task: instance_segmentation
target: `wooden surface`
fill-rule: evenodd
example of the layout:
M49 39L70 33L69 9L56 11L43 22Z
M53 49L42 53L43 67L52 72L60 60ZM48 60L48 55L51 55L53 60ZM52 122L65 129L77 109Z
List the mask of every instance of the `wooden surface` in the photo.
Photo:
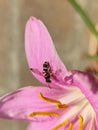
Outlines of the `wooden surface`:
M50 0L52 1L44 0L4 0L0 0L0 95L4 95L3 94L21 87L28 85L36 85L40 84L31 74L28 68L28 67L25 55L24 44L24 34L25 26L26 22L31 15L35 16L43 21L47 27L53 39L56 48L59 54L63 61L66 65L68 69L77 69L84 70L84 69L88 63L88 61L85 57L85 52L86 54L88 50L89 38L89 30L79 16L72 7L66 0ZM81 4L89 14L95 23L98 23L98 1L96 0L78 0ZM0 120L0 130L25 130L26 124L18 121L4 121Z

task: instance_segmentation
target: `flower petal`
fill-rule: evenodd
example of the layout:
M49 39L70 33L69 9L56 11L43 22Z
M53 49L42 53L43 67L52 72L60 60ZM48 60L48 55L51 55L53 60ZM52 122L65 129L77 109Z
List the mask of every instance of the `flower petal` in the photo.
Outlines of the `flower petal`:
M92 106L96 113L97 123L96 123L98 126L98 79L95 78L92 74L79 71L72 71L73 79L73 84L80 88L82 92L88 100Z
M31 124L28 128L28 130L35 129L40 130L48 128L48 130L57 130L55 129L66 130L64 129L68 130L68 129L70 125L71 124L72 124L72 128L73 130L77 130L81 127L85 128L85 130L87 130L91 128L91 126L93 130L94 129L96 124L97 123L94 123L95 119L95 116L92 108L88 103L88 102L85 97L81 92L79 88L76 88L75 86L71 86L67 88L65 88L67 92L63 95L64 96L60 98L60 100L63 104L67 102L68 106L68 108L64 110L65 111L61 110L62 111L64 111L60 114L61 115L56 118L52 118L52 120L48 120L45 122L37 122L37 123L35 122ZM74 104L72 103L75 98L76 96L76 99L78 98L78 100L76 100L75 100ZM83 117L83 122L84 122L82 126L82 119ZM95 125L93 127L92 124L93 124ZM70 103L69 101L70 99Z
M58 56L54 47L53 44L52 40L46 28L43 23L39 20L33 17L31 17L28 21L26 26L25 37L25 44L26 54L29 66L29 67L34 75L37 79L44 83L46 83L45 79L43 75L43 64L46 62L44 61L49 62L49 63L51 67L52 73L56 76L62 77L63 78L66 72L66 69L64 65Z
M27 129L28 130L52 130L52 128L53 128L56 121L57 120L50 120L52 121L42 122L34 122L29 125Z
M29 120L39 121L50 120L56 116L58 116L55 114L58 114L55 108L56 108L55 105L42 100L39 96L38 94L41 92L44 95L52 98L56 100L57 99L62 95L62 97L64 93L65 95L65 91L63 90L59 91L61 90L57 89L59 90L53 89L42 87L35 87L29 86L17 90L4 96L0 98L0 118L15 119L24 120L31 121ZM29 115L34 112L38 114L38 115L32 117L32 116ZM44 116L43 115L47 114L48 115ZM42 117L40 114L43 114Z

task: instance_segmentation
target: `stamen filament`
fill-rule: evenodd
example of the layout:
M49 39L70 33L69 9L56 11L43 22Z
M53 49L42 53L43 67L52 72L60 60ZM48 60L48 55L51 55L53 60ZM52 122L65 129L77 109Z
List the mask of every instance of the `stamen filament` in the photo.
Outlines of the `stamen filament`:
M39 97L43 100L47 102L52 103L57 105L57 108L60 108L58 109L63 108L67 108L69 106L67 104L63 104L59 101L54 99L48 98L43 96L41 92L39 92Z
M29 117L40 116L51 116L51 115L55 116L59 116L59 113L51 111L47 111L49 112L34 112L29 114Z
M72 130L72 123L70 123L68 127L68 130Z
M83 118L80 114L78 117L80 121L80 125L78 130L83 130Z
M66 120L64 121L53 128L52 130L57 130L62 127L68 123L68 120Z
M94 124L94 117L92 117L91 121L90 125L91 123L90 128L90 130L93 130L95 125Z

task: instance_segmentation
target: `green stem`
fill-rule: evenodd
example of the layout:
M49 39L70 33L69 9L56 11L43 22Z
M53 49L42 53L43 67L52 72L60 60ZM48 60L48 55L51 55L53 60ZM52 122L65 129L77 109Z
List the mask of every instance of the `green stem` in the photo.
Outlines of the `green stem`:
M96 37L97 39L98 37L98 33L96 29L94 24L90 18L86 13L84 10L85 9L81 9L83 8L74 0L68 0L72 5L75 9L80 15L84 21L86 23L88 27L91 31Z
M98 60L98 55L90 56L92 55L87 55L87 59L88 58L92 60Z

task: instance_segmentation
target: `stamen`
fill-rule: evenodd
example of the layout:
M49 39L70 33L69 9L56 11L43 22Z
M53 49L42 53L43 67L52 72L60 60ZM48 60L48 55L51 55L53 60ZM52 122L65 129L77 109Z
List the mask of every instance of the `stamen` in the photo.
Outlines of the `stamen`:
M78 130L83 130L83 118L80 114L78 117L80 121L80 125Z
M57 130L68 123L68 120L66 120L64 121L53 128L52 130ZM70 129L69 128L69 130L70 130Z
M47 102L52 103L57 105L57 108L67 108L69 106L67 104L63 104L59 101L54 99L48 98L43 96L41 92L39 92L39 97L43 100Z
M59 113L51 111L47 111L49 112L34 112L29 114L29 117L40 116L51 116L51 115L55 116L59 116Z
M72 123L70 123L68 127L68 130L72 130Z

